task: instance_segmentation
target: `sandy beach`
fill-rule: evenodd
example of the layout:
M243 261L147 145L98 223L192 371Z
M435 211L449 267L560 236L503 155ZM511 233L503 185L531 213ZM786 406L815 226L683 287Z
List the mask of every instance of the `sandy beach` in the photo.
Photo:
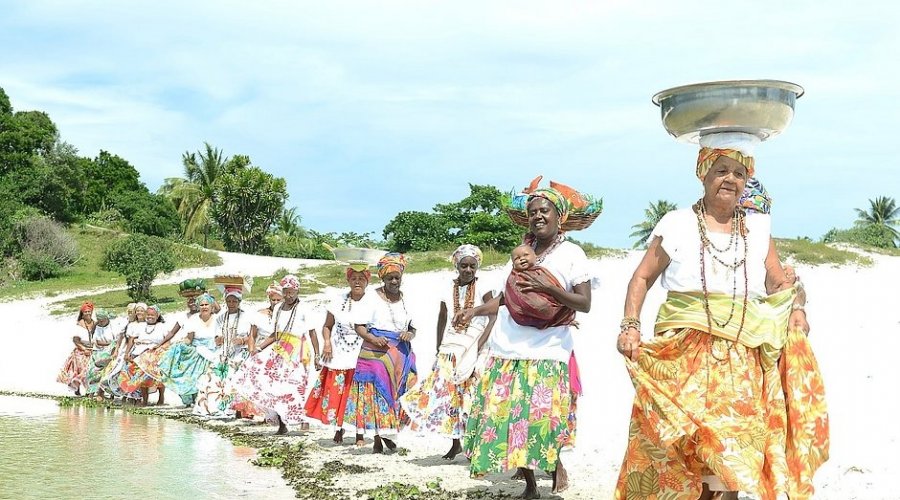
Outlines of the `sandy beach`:
M870 267L796 266L810 294L807 309L811 329L810 338L825 379L831 424L831 458L816 474L816 499L877 499L900 498L888 484L900 468L892 453L900 437L900 429L891 422L900 409L900 397L894 385L898 377L888 356L900 348L900 310L897 306L896 278L900 277L900 257L870 255L876 263ZM561 455L569 470L571 488L560 496L566 499L611 498L624 449L633 390L614 343L622 313L625 286L642 254L631 251L627 257L591 261L600 286L594 289L592 311L578 318L581 326L575 342L586 396L579 401L577 448ZM71 315L51 317L47 305L64 297L58 294L0 303L0 316L7 320L2 332L5 348L0 351L0 389L67 395L67 388L55 382L57 372L71 349ZM304 438L320 444L311 460L322 464L337 457L349 463L379 467L383 471L366 477L366 488L396 480L421 485L440 477L443 488L454 490L483 487L512 494L520 493L523 485L498 474L477 480L468 478L467 462L461 457L449 463L439 458L450 444L447 439L402 432L398 444L410 452L404 455L372 456L369 448L327 446L328 430L318 428ZM403 283L406 303L418 325L419 334L413 342L420 376L429 370L435 357L434 333L438 307L437 296L455 274L448 271L407 275ZM317 262L223 253L223 266L182 271L157 281L157 285L223 270L263 275L282 267L292 269ZM649 294L642 315L643 324L651 325L665 292L657 285ZM321 325L323 299L332 289L303 299L313 311L314 321ZM497 280L500 270L488 268L479 273L480 280ZM550 478L539 474L542 496L549 497ZM33 355L36 346L41 345L41 355Z

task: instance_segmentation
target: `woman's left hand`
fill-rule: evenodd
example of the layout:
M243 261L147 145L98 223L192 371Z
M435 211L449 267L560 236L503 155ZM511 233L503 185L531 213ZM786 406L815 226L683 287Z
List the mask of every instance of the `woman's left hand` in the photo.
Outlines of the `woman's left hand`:
M548 291L546 286L540 281L534 277L529 275L522 275L516 283L521 292L532 292L545 293Z
M789 320L789 328L793 330L799 330L808 335L810 328L807 320L805 311L801 310L794 310L791 314Z
M400 340L403 341L410 341L414 338L415 334L411 332L407 331L404 331L400 333Z

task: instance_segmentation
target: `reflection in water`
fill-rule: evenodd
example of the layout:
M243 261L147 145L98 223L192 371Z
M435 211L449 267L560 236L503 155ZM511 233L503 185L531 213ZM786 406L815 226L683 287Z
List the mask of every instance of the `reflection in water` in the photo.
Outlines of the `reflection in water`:
M211 432L164 418L98 408L59 408L54 401L0 395L0 498L85 498L108 499L139 497L159 499L256 498L293 498L293 492L280 479L277 471L259 469L246 462L254 455L252 450L237 448Z

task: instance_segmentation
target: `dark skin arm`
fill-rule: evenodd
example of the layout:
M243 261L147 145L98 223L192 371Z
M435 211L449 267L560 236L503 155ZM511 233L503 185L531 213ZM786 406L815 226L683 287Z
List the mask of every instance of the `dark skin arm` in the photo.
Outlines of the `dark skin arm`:
M436 340L436 350L439 349L443 339L443 335L446 328L448 316L448 310L445 302L441 301L439 308L439 312L437 325Z
M670 262L670 258L662 247L662 237L656 237L651 243L629 282L627 290L624 311L624 316L639 318L642 307L647 293ZM640 331L636 327L631 327L619 334L617 341L617 346L622 354L633 361L637 360L640 341Z
M314 352L314 363L317 370L321 370L321 365L319 359L319 354L320 352L318 340L318 336L314 329L309 329L308 333Z
M766 273L766 289L769 294L775 293L791 287L796 280L796 276L789 278L781 264L773 239L770 238L769 250L765 261ZM805 310L792 310L789 320L789 328L799 330L805 334L809 333L810 327L807 321ZM806 304L806 291L801 289L797 294L793 303L801 306Z
M181 325L177 322L170 331L163 339L158 346L154 346L152 349L160 348L164 346L180 331Z
M332 313L328 312L322 329L323 341L322 361L327 363L327 362L331 361L333 354L332 350L331 335L332 330L335 324L335 319Z
M591 310L591 291L590 282L580 283L574 286L572 293L557 286L549 286L544 284L531 275L526 274L522 274L519 281L516 283L522 292L532 292L545 293L551 296L565 306L578 312L587 313Z
M363 324L356 324L355 329L356 333L364 340L378 347L385 348L388 344L388 340L385 338L376 336L368 332L367 326Z
M459 325L469 323L474 316L496 316L502 303L503 297L502 293L496 297L491 297L490 292L484 296L489 299L479 306L469 309L465 309L461 310L454 315L453 322L454 325Z
M480 352L484 345L487 341L490 336L490 333L497 319L497 314L489 315L489 319L484 331L479 338L478 343L478 352ZM482 299L484 303L485 302L490 301L492 297L490 293L486 293Z
M257 352L256 345L256 341L258 334L258 329L256 325L251 325L250 334L247 340L248 350L251 355L255 354Z

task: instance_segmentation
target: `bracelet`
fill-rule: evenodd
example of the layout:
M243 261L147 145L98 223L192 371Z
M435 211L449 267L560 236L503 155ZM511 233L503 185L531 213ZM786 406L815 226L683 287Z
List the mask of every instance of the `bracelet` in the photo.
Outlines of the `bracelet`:
M637 317L633 317L629 316L630 317L625 317L621 320L620 325L620 331L624 332L631 328L633 328L640 331L641 322Z
M796 303L795 303L793 304L792 305L792 311L801 311L805 312L805 305Z

